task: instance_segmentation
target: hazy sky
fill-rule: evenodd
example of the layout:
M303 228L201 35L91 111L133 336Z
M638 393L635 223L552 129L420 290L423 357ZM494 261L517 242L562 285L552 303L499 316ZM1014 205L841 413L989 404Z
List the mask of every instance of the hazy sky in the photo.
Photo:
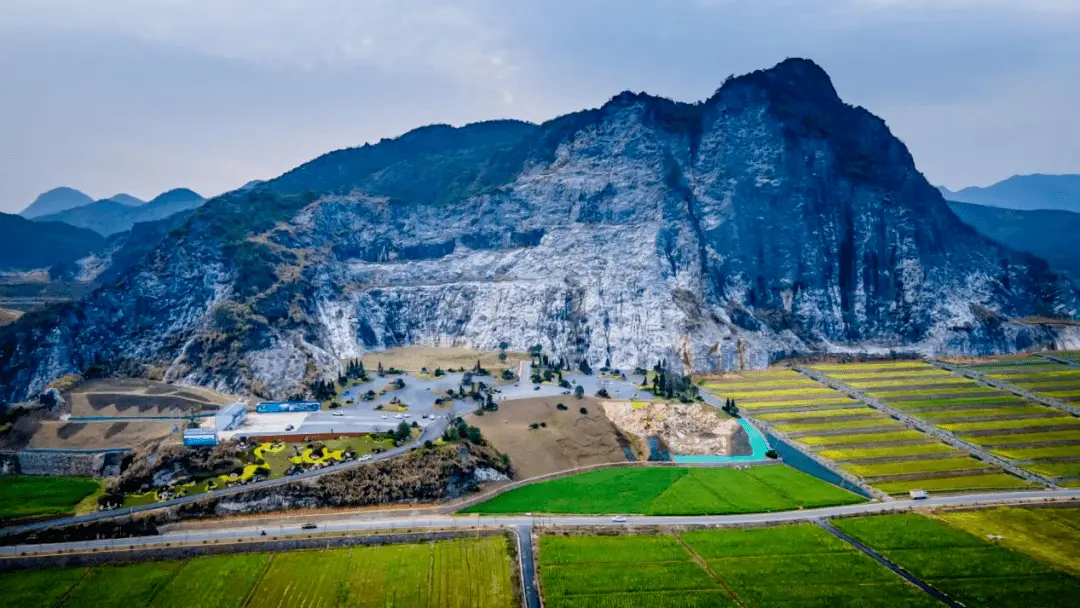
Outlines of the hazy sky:
M597 106L626 88L692 102L707 97L727 76L773 65L789 56L811 57L829 71L841 96L880 115L911 148L919 167L932 182L950 186L985 185L1016 173L1080 173L1080 0L321 0L0 0L0 211L18 211L42 191L64 184L100 198L124 191L146 199L171 187L186 186L211 196L253 179L272 177L322 153L395 135L433 121L457 124L505 116L542 121L566 112Z

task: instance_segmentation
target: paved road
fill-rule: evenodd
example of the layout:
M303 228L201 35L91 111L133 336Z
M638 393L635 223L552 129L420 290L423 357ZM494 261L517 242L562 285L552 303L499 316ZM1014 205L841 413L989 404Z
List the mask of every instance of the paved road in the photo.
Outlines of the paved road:
M381 460L385 460L405 453L421 445L425 441L438 439L450 424L450 418L440 417L424 428L421 435L415 442L394 448L375 455L369 460L362 462L358 460L329 466L324 468L282 478L262 481L137 507L110 510L98 512L87 515L50 520L0 529L0 536L74 524L105 520L153 510L248 492L254 490L282 486L299 481L346 470Z
M263 527L255 526L168 533L158 536L51 544L0 547L0 557L27 552L83 551L93 549L119 549L191 542L258 540L264 531L269 536L300 536L314 533L340 533L432 528L443 529L466 529L482 527L517 528L523 526L599 527L615 525L609 516L463 516L404 517L375 520L338 514L306 518L297 524ZM1080 489L1051 491L1001 492L956 496L933 497L923 500L900 500L887 503L867 503L826 508L770 513L711 516L627 516L624 526L741 525L809 521L843 516L876 514L937 507L1035 503L1053 500L1080 500ZM316 524L316 530L302 529L302 524Z
M533 553L532 534L532 525L521 525L513 527L519 541L518 546L525 603L525 608L541 608L541 603L538 590L536 586L536 572Z

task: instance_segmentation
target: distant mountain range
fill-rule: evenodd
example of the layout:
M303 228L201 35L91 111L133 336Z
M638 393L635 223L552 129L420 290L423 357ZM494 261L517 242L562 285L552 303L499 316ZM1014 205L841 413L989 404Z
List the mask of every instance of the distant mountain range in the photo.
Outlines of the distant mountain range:
M61 222L77 227L90 229L106 237L111 235L130 230L136 223L160 220L179 212L193 209L203 204L206 199L192 190L180 188L163 193L146 203L132 205L116 201L117 197L90 203L58 212L35 217L35 221ZM123 200L139 200L127 195L117 195L127 197Z
M28 270L46 268L73 263L76 260L101 249L106 241L99 233L58 222L45 222L33 221L17 215L0 213L0 243L4 243L0 250L0 270Z
M1052 268L1067 275L1080 285L1080 239L1076 239L1080 231L1080 213L1055 210L1038 210L1026 211L971 204L952 201L948 204L961 220L982 234L1012 249L1032 254L1049 262Z
M58 213L70 209L93 203L94 199L78 190L67 187L58 187L41 194L25 209L19 215L25 218L31 219L46 215Z
M938 188L947 200L1017 210L1058 210L1080 212L1080 175L1054 175L1034 174L1032 175L1017 175L987 187L969 187L955 192L943 187Z

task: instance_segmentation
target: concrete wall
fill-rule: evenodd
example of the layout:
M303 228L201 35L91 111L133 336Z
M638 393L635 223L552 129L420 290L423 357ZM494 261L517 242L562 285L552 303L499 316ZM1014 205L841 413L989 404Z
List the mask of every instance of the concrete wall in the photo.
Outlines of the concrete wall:
M36 475L54 475L99 477L118 474L120 470L120 464L127 451L93 452L22 450L15 455L21 474Z

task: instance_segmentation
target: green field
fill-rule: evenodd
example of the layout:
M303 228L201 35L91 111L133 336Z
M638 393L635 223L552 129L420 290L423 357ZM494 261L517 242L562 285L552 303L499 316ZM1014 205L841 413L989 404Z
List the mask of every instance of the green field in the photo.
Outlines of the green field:
M992 466L970 457L961 457L959 458L941 458L870 464L852 464L842 465L842 469L863 477L876 477L894 475L904 475L922 473L971 470L976 471Z
M821 450L818 454L826 458L836 461L863 459L897 457L923 455L934 455L959 454L955 448L943 443L927 443L903 446L830 449Z
M945 377L951 376L950 372L936 368L923 369L897 370L871 372L861 371L839 372L829 372L827 376L844 382L877 379Z
M0 477L0 520L66 515L73 514L77 505L84 500L100 491L101 485L97 480L85 477L70 477L7 475Z
M821 446L901 441L924 440L932 440L933 438L918 431L908 430L877 432L838 435L804 436L798 438L798 442L811 446Z
M227 608L256 607L291 608L417 606L456 608L509 608L519 605L512 579L512 564L504 536L478 539L459 539L430 543L297 551L273 554L242 554L199 557L184 561L149 562L125 565L0 573L0 608L31 608L57 606L64 608Z
M924 516L904 514L834 520L835 525L871 547L916 576L968 607L1035 607L1075 606L1080 587L1080 580L1022 554L997 545Z
M950 395L955 395L973 393L993 393L998 390L970 382L970 386L939 388L917 389L894 391L877 391L871 390L863 391L868 394L877 397L885 399L904 397L916 397L925 396L929 398L942 397L946 397Z
M973 405L992 405L1023 404L1024 400L1018 397L1007 395L995 395L991 397L964 397L949 399L911 400L898 401L890 404L893 408L902 409L916 409L952 406L958 407Z
M873 487L890 494L902 494L917 489L925 490L929 492L961 492L987 490L1034 489L1033 485L1025 480L1005 473L988 474L902 481L880 482L875 483Z
M980 408L961 408L937 411L915 412L910 415L932 422L943 420L963 418L986 417L1022 416L1033 415L1043 415L1047 417L1056 417L1061 413L1057 410L1042 405L1019 405L1015 406L1004 406L984 409Z
M976 435L965 437L965 441L980 445L1006 445L1020 443L1031 443L1044 442L1048 443L1064 441L1080 441L1080 429L1076 430L1040 431L1020 433L1010 433L994 435Z
M1068 426L1080 426L1080 418L1063 415L1058 417L1048 418L1020 419L975 422L945 423L936 425L943 429L957 433L988 430L1000 430L1031 428L1038 428Z
M993 535L1003 537L996 542L1011 549L1025 553L1048 564L1071 572L1080 577L1080 508L1024 508L1002 507L1001 508L948 512L943 513L938 516L950 525L982 538Z
M689 515L745 513L819 507L863 502L862 497L785 466L761 466L744 469L655 467L606 469L533 484L512 490L481 504L468 508L463 512L488 514L533 512L540 513Z
M877 378L849 379L844 382L854 388L866 389L909 386L916 387L934 387L958 384L967 384L971 382L969 379L947 375L945 376L925 376L914 379L908 378Z
M874 428L879 428L883 431L891 429L900 429L905 428L902 424L890 418L873 417L864 419L821 422L793 423L778 423L774 425L776 429L786 433L809 433L840 430L848 430Z
M848 405L863 405L859 402L850 398L833 396L826 398L804 399L765 401L742 400L737 403L739 408L754 411L764 409L783 408L809 406L827 406L834 407Z
M788 420L802 420L848 418L888 418L884 414L865 407L830 409L789 412L766 413L754 416L759 419L767 421Z
M1059 445L1057 446L1029 447L1023 448L997 448L993 449L994 453L1010 459L1019 460L1070 457L1080 456L1080 445Z
M629 607L638 608L743 606L749 608L773 606L847 607L881 605L901 607L934 606L934 600L861 553L814 525L803 524L773 528L703 531L682 533L682 543L675 536L583 536L575 537L543 536L540 541L540 576L545 605L555 608Z

